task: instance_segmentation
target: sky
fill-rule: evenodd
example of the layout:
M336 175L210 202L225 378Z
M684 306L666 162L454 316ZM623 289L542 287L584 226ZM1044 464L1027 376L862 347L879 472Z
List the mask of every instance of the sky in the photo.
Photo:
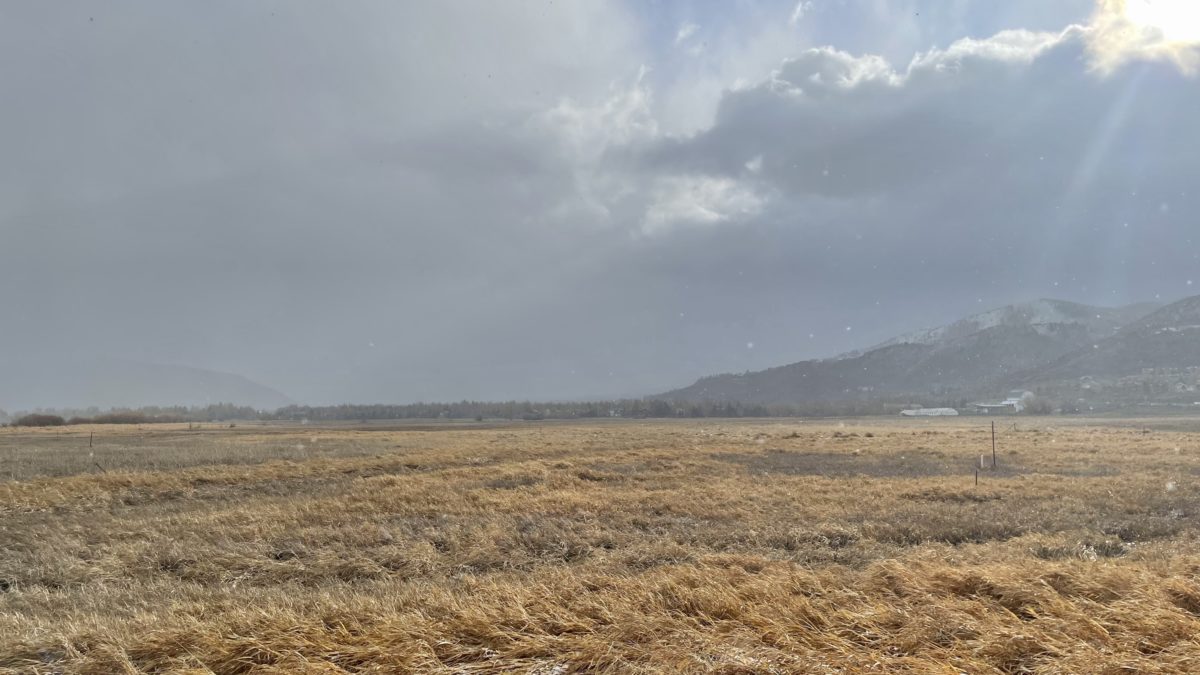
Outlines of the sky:
M64 369L71 359L112 358L237 372L309 404L481 399L571 399L650 394L682 386L703 375L757 369L844 352L1000 305L1043 297L1111 305L1200 294L1200 51L1200 10L1187 0L1012 0L752 0L339 2L114 0L0 4L0 286L0 359Z

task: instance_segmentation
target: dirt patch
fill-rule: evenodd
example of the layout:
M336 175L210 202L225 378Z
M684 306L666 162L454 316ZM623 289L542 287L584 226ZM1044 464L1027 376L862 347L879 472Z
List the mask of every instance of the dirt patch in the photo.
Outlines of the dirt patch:
M882 454L843 452L799 452L771 449L763 453L719 453L711 455L712 459L744 465L750 472L789 475L815 475L831 477L848 477L861 476L877 478L912 478L953 475L972 475L977 465L977 457L947 457L942 453L919 450L902 454ZM1002 456L997 467L988 466L979 472L981 477L1010 478L1022 475L1043 474L1070 477L1097 477L1114 476L1121 473L1117 468L1105 465L1057 466L1029 467Z
M953 459L921 454L889 455L819 452L795 452L769 451L765 453L714 454L713 459L744 465L750 472L792 475L815 475L833 477L919 477L974 474L975 466L971 459ZM1028 472L1017 466L1002 464L995 469L988 468L987 475L994 477L1010 477Z

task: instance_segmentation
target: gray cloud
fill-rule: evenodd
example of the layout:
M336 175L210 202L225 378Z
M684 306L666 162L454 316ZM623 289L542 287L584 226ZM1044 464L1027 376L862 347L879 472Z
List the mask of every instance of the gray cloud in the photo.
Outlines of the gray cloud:
M307 402L639 394L669 388L706 373L763 367L857 347L971 311L1040 295L1109 303L1188 294L1190 278L1200 282L1195 231L1199 90L1176 58L1143 49L1098 69L1098 28L1046 32L1013 31L947 45L902 65L832 49L795 48L785 61L719 93L712 122L685 134L663 117L688 96L659 79L636 13L609 4L365 3L338 15L316 4L116 5L35 5L6 11L0 42L0 80L12 101L0 126L0 283L7 291L2 358L45 360L92 355L191 365L247 374ZM973 21L1011 27L1016 18L972 14L967 3L958 18L936 18L942 32ZM796 24L831 21L830 9L816 4ZM679 21L661 38L672 48Z

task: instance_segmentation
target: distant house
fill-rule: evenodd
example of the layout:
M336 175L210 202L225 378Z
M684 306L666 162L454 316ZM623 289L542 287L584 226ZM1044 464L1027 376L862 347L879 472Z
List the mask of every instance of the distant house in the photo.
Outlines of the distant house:
M1001 401L973 403L971 407L978 413L993 415L1007 415L1018 414L1024 411L1028 401L1035 396L1032 392L1020 390L1009 391L1008 397Z
M955 416L959 415L958 411L953 408L919 408L915 409L901 410L900 415L908 417L928 417Z
M1015 404L1003 402L979 402L971 405L972 409L979 413L991 415L1010 415L1017 414L1021 411Z

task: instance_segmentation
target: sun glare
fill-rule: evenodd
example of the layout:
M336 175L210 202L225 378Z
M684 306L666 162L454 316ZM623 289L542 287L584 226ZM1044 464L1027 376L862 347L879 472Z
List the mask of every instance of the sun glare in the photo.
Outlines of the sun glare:
M1154 29L1160 32L1165 40L1172 42L1200 42L1200 0L1126 0L1124 12L1127 19L1138 26Z

